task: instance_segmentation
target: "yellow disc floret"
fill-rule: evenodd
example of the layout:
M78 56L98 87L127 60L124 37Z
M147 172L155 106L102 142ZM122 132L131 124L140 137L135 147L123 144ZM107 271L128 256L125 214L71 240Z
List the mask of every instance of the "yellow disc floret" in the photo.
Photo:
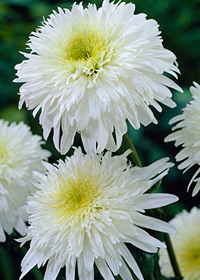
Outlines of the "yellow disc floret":
M179 249L178 260L179 264L181 268L181 271L184 276L189 274L190 273L191 275L195 274L196 271L199 271L200 263L200 247L199 236L195 235L186 243L184 243L184 247L183 245L180 251ZM192 278L195 280L198 278ZM198 230L198 234L200 233Z
M11 164L10 159L11 158L10 156L12 153L11 149L10 149L6 146L9 146L3 141L1 141L0 144L0 164L1 166L5 164L7 164L5 165Z
M86 26L84 24L76 28L69 36L67 40L67 44L65 47L64 55L64 59L68 66L73 66L74 69L78 69L80 67L86 67L86 75L92 75L93 73L97 73L101 66L104 65L111 55L110 51L111 49L107 41L106 36L102 32L95 28Z
M105 48L105 43L102 34L98 32L96 33L93 31L88 31L88 33L85 29L83 33L77 32L73 35L73 37L69 39L69 44L66 48L66 59L76 61L80 60L84 61L85 60L86 61L91 58L96 59L94 58L99 58L100 55Z
M101 193L96 184L94 179L90 177L84 178L76 178L72 177L68 178L64 178L59 184L59 186L55 188L55 192L51 196L50 203L53 208L56 209L57 217L62 220L72 221L75 218L80 220L84 218L85 216L89 217L91 215L96 211L94 206L97 199Z
M4 147L0 146L0 163L2 164L4 161L5 155L5 151Z

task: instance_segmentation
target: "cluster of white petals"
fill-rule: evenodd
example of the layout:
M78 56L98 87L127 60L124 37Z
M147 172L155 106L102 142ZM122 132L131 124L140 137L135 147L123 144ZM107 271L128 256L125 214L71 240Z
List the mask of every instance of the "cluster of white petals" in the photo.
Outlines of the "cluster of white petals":
M65 266L66 280L75 280L75 268L77 264L79 280L94 280L94 263L105 280L114 280L114 275L120 275L123 280L134 280L127 266L142 280L143 277L137 264L125 243L130 243L134 246L147 252L156 253L158 247L164 248L164 244L146 232L143 228L171 233L175 233L174 229L167 223L155 218L145 215L145 210L160 207L177 201L177 197L169 194L145 193L157 182L167 174L169 169L173 164L167 162L167 158L159 160L147 167L140 168L127 165L127 155L131 152L129 151L119 156L112 156L108 151L104 156L97 154L83 155L81 149L75 149L74 155L64 161L60 160L57 165L43 163L48 171L46 175L35 172L34 177L39 182L35 185L39 190L34 194L29 196L26 208L29 214L29 226L27 230L27 236L19 240L23 244L30 240L30 248L22 261L22 273L20 279L36 265L40 267L47 263L44 280L55 280L61 268Z
M26 226L24 221L27 221L27 212L20 208L26 204L27 195L28 195L36 190L36 188L31 181L33 171L45 171L45 169L41 162L42 160L46 160L50 154L49 152L41 148L41 137L36 135L32 135L28 126L21 122L18 124L14 123L10 124L6 121L0 120L0 242L4 242L6 239L5 232L10 235L15 228L21 235L25 235L25 228Z
M169 223L177 230L177 234L172 236L171 237L172 244L174 248L178 264L182 275L184 280L199 280L200 278L200 217L200 211L197 207L193 207L189 213L185 210L181 213L175 216ZM169 277L174 277L174 273L170 262L167 250L163 248L159 250L161 271L164 276Z
M34 117L41 108L39 121L43 128L43 133L45 140L53 128L53 140L56 148L63 154L67 152L73 143L76 132L80 133L86 153L100 152L106 149L114 151L120 147L123 135L127 132L127 119L136 130L141 124L158 123L148 105L154 106L160 113L162 109L159 102L173 108L176 104L171 100L172 94L168 87L182 91L171 79L163 74L167 73L175 76L179 71L177 67L175 54L163 47L162 40L157 22L151 19L147 20L145 14L134 14L135 5L131 3L127 4L123 2L115 3L104 0L101 8L97 9L96 5L90 4L84 9L82 5L73 4L71 11L67 9L55 11L43 23L36 31L31 33L27 44L31 52L22 54L27 58L21 64L16 65L17 75L16 82L24 83L21 87L19 93L20 97L19 108L25 103L28 109L34 109L33 113Z
M176 161L184 161L177 167L180 169L185 169L185 172L190 168L195 165L200 165L200 105L200 85L194 82L194 86L191 87L190 90L192 94L193 100L183 109L183 113L171 119L170 124L178 123L172 128L173 132L165 138L165 142L175 141L175 146L182 146L181 150L176 156ZM193 182L197 183L196 184L192 193L193 197L199 192L200 188L200 177L196 178L200 172L200 166L190 181L188 188L188 190Z

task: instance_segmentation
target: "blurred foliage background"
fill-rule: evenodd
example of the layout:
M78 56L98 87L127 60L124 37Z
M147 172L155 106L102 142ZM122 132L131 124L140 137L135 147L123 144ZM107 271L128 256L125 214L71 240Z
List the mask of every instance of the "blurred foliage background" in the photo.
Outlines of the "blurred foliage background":
M163 140L170 132L171 128L168 124L169 120L174 116L181 113L181 109L191 100L189 89L193 81L200 82L200 0L135 0L136 8L136 13L143 13L147 14L147 18L153 18L159 23L162 34L164 47L170 50L176 54L181 74L177 83L184 89L184 94L174 92L174 100L177 104L176 109L171 109L164 107L162 113L154 112L160 124L156 125L151 125L136 131L129 127L129 133L140 156L143 164L147 165L160 158L167 156L175 163L174 157L177 153L179 149L175 148L173 143L169 143L165 144ZM53 9L57 10L57 6L70 9L73 1L55 0L0 0L0 77L0 118L13 122L23 121L30 126L33 132L42 135L42 131L37 119L33 118L31 113L24 108L18 111L18 102L19 98L17 94L20 84L16 84L12 82L15 77L15 73L14 66L22 61L23 57L18 51L25 51L29 34L39 26L44 16L46 19ZM186 193L187 184L194 173L195 168L190 170L183 175L176 166L170 170L169 174L163 181L161 190L178 195L180 199L178 203L166 208L167 218L170 219L184 208L190 210L194 205L199 206L200 193L192 199L191 192ZM6 244L1 244L0 249L0 279L7 280L14 280L19 278L20 270L19 266L24 253L20 250L11 236L7 240ZM62 157L56 152L52 143L51 136L44 147L52 151L51 163ZM38 273L37 269L23 279L35 279L33 275ZM97 0L93 0L89 2L96 3L99 8L102 1ZM88 1L83 1L83 5L87 5ZM15 232L13 237L19 237ZM36 278L42 279L40 275ZM12 264L12 269L8 268ZM61 274L59 279L63 279Z

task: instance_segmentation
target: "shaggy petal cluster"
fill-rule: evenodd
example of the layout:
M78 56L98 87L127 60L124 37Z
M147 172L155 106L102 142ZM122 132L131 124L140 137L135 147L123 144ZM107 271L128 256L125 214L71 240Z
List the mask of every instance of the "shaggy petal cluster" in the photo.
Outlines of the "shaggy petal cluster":
M15 228L21 235L25 235L25 225L24 221L27 221L27 212L20 208L26 204L27 195L36 190L36 188L31 181L32 180L32 172L36 170L45 172L45 169L41 162L42 160L46 160L50 154L49 152L41 148L41 137L36 135L32 135L28 126L21 122L20 124L13 123L9 125L7 121L0 120L0 242L4 242L6 239L5 232L10 235Z
M199 127L200 119L200 85L194 82L194 86L191 87L190 90L192 94L193 100L183 109L183 113L171 119L170 124L178 123L171 129L176 132L173 132L165 138L165 142L175 141L175 146L182 146L182 150L176 155L176 161L184 161L177 167L180 169L185 169L185 172L190 168L195 165L200 165L200 125ZM197 183L196 184L192 193L193 197L199 192L200 188L200 177L196 178L200 172L200 166L197 171L192 178L188 186L188 190L193 182Z
M157 252L157 247L165 247L163 243L148 234L143 228L148 228L164 232L174 233L174 229L169 224L157 219L145 215L145 209L150 209L166 205L176 201L177 197L173 195L156 193L150 194L144 193L167 173L172 164L167 162L168 158L162 159L146 167L141 168L137 167L131 168L127 163L127 156L130 151L120 156L111 157L111 153L107 152L104 156L96 154L83 155L81 149L75 149L74 155L64 161L60 160L57 165L44 164L48 171L46 175L35 172L34 176L39 183L35 185L40 189L28 198L28 204L26 208L29 214L29 225L26 237L19 239L22 244L30 240L30 248L22 261L22 271L21 278L36 265L39 267L47 263L47 268L45 273L44 280L55 280L61 268L65 266L66 280L75 280L75 268L77 264L79 280L94 280L94 263L105 280L114 280L114 275L120 275L123 280L134 280L128 268L127 264L140 280L144 279L135 260L124 243L129 243L142 250L153 253Z
M41 108L39 122L43 128L44 137L46 140L52 128L54 134L53 139L56 149L65 154L73 143L76 132L80 133L86 153L96 152L100 153L106 148L114 152L121 146L122 137L127 131L126 118L136 130L142 124L146 126L151 122L158 123L148 105L154 106L160 113L162 109L159 102L173 108L175 104L171 99L172 94L168 87L181 91L179 87L169 78L163 74L168 73L177 77L176 72L178 72L175 55L163 47L157 22L153 20L147 20L145 14L134 14L135 4L115 3L104 0L101 8L97 9L96 5L90 4L84 9L82 5L73 4L72 10L58 8L58 12L54 11L35 32L31 33L27 44L31 52L22 54L27 58L20 64L16 65L17 75L16 82L24 83L21 87L19 93L20 97L19 108L25 103L28 109L34 109L33 113L34 117Z
M176 228L178 234L171 236L172 244L174 248L178 264L182 275L184 280L199 280L200 278L200 217L200 209L193 207L189 213L185 210L181 213L177 215L169 222L172 226ZM169 277L173 277L174 275L170 262L167 250L163 248L159 250L161 271L164 276Z

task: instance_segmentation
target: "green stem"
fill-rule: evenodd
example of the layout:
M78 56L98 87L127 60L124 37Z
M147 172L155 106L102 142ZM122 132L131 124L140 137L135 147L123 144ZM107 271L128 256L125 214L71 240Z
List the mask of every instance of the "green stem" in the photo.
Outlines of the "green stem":
M182 278L177 261L175 254L170 237L171 236L167 233L164 233L164 239L167 249L171 264L175 275L178 279L179 280L183 279ZM159 219L163 219L161 220L166 221L166 217L165 213L162 208L156 208L158 209L153 209L154 214L154 218L155 217Z
M169 234L165 233L164 236L165 241L170 260L174 273L176 277L181 280L182 278L179 268L176 258L173 248Z
M122 145L118 151L120 154L124 152L129 149L131 149L133 152L128 156L133 165L136 166L142 167L142 165L138 155L132 141L131 140L127 132L123 137L122 144Z
M161 270L159 264L159 258L158 253L155 258L155 279L158 280L163 280L163 275L162 277Z
M123 137L122 144L118 152L120 154L124 152L128 149L130 149L134 152L129 155L130 162L131 161L134 166L142 167L142 165L138 155L132 141L131 141L130 137L127 132ZM164 236L165 241L170 260L171 263L176 277L181 280L182 278L178 265L173 248L170 238L169 234L165 233ZM162 182L158 182L158 188L161 183ZM153 210L156 212L159 210L157 209Z

